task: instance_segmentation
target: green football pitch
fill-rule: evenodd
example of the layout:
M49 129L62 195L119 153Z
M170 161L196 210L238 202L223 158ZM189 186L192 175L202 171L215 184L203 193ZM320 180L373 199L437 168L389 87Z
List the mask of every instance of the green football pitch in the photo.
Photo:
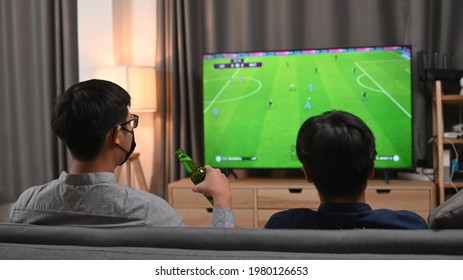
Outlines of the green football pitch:
M295 152L295 145L298 129L306 119L332 109L348 111L363 119L372 130L376 139L378 157L375 164L377 168L400 168L412 166L412 116L410 62L400 51L383 51L381 52L335 53L304 55L249 57L244 58L245 63L262 62L262 67L214 69L213 65L219 63L230 63L230 58L210 59L204 60L203 65L204 83L203 96L205 163L220 168L301 168Z

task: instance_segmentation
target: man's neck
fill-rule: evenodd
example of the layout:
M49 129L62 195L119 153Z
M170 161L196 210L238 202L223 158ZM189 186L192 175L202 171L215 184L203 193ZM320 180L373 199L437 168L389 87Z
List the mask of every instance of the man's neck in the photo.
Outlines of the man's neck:
M72 164L71 168L69 171L70 174L92 173L103 172L114 172L115 168L112 164L103 163L96 161L87 162L76 160L74 160Z
M346 196L331 198L328 200L327 200L322 197L320 197L321 202L338 203L366 203L365 192L364 192L359 195Z

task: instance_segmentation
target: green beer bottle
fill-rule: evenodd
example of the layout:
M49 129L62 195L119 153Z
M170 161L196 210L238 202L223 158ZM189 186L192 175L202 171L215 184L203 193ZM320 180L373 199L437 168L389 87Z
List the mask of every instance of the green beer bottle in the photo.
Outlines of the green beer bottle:
M205 168L201 166L193 160L181 149L178 149L175 154L178 158L187 171L192 182L196 185L202 182L206 176L206 172ZM214 201L213 197L210 197L205 195L205 196L209 201L212 205L214 205Z

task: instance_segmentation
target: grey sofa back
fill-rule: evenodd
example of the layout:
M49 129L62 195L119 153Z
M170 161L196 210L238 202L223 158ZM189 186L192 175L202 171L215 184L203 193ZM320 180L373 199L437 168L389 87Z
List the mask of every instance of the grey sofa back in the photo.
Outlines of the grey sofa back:
M0 223L0 259L217 259L266 259L271 258L340 259L463 259L463 230L414 230L275 230L241 229L187 228L154 228L136 227L114 228L97 228L31 225Z

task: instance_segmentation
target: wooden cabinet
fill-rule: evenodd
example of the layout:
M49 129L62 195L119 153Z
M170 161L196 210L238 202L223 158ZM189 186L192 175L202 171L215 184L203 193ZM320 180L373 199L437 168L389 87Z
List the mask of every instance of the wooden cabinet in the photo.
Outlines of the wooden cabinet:
M169 184L169 202L178 213L184 217L184 220L187 225L202 226L209 226L211 222L213 206L209 202L202 194L192 192L191 188L192 184L189 179L184 179L179 181ZM233 211L235 214L236 224L242 227L254 227L254 190L249 188L232 188L231 192L233 200Z
M313 185L309 185L304 179L299 181L289 181L288 185L280 183L276 185L270 185L264 184L260 186L256 187L257 200L256 211L257 211L256 224L259 228L263 227L268 220L274 213L291 208L308 208L317 209L320 203L318 193Z
M448 188L463 187L463 182L455 183L451 182L444 177L444 145L459 145L463 144L463 139L449 138L444 137L444 129L443 108L444 104L463 104L463 96L456 94L443 94L442 86L442 82L438 80L434 82L433 91L432 113L433 117L433 160L435 183L438 190L438 199L439 203L445 202L445 189Z
M386 184L382 181L377 180L373 180L369 182L366 192L366 201L374 209L380 209L384 208L394 210L408 210L418 214L427 220L429 213L436 205L435 185L430 181L398 180L394 180L390 181L390 184Z
M283 179L245 178L238 180L231 180L231 186L233 209L238 227L255 227L262 228L273 213L291 208L308 208L317 209L320 203L317 191L314 186L301 179ZM391 180L389 185L379 180L371 180L368 185L366 196L367 202L375 209L386 208L396 210L410 210L427 219L430 211L436 206L435 186L432 181ZM192 226L210 226L212 213L212 207L207 200L200 194L191 191L192 182L188 178L173 182L168 185L168 201L184 219L185 223Z

